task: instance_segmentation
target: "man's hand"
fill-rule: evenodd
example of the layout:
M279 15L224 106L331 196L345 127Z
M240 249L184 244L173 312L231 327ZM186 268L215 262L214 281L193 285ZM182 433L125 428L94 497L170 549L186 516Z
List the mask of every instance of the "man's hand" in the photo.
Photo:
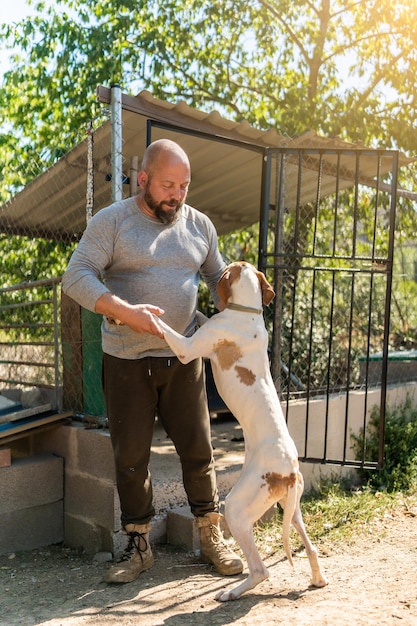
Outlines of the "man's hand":
M104 315L117 324L123 324L128 326L136 332L141 333L146 332L164 339L164 335L158 321L158 317L164 314L164 310L159 307L149 304L140 304L132 305L126 302L110 293L106 293L97 300L95 307L95 312Z
M139 304L131 306L126 314L124 323L130 327L134 331L139 333L146 332L164 339L164 335L161 328L158 324L158 317L164 314L164 310L153 305L147 304Z

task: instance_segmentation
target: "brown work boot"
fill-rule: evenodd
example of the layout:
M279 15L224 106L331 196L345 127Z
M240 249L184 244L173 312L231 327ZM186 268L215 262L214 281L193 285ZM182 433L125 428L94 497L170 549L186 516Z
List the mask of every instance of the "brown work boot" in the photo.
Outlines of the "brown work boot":
M127 524L124 530L128 536L128 544L117 564L110 567L105 577L105 582L110 583L126 583L134 581L142 572L152 567L154 560L149 541L149 536L150 524L139 525L131 524Z
M223 575L234 575L243 572L243 564L241 560L227 545L222 534L219 523L222 515L216 512L206 513L203 517L197 517L196 519L199 529L201 553L202 560L209 563L213 564L218 572Z

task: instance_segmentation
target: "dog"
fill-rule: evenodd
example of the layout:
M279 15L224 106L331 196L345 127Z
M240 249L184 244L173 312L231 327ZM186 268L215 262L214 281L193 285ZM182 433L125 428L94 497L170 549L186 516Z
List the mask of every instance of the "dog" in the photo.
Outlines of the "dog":
M307 535L301 512L300 501L304 487L303 478L299 468L297 449L289 433L270 371L267 348L268 336L264 323L262 305L268 305L276 294L262 273L249 263L242 261L232 263L226 267L217 285L218 293L227 308L212 317L190 337L183 337L160 320L166 342L183 364L200 357L210 358L214 378L219 394L242 427L245 444L245 457L240 477L225 500L225 518L230 531L240 547L247 562L249 573L245 580L233 588L220 591L215 599L223 602L236 599L269 577L269 573L260 556L253 537L253 525L266 511L279 502L284 511L282 532L284 549L289 562L293 565L290 546L290 529L292 524L302 538L312 571L311 585L321 588L328 583L320 568L316 549Z

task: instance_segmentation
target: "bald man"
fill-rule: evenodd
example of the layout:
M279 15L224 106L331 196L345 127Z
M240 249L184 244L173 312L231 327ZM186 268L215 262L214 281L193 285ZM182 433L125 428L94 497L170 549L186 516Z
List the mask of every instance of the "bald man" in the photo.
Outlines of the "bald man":
M218 310L225 308L217 293L216 286L225 264L219 253L215 228L208 217L185 203L191 179L190 163L187 155L177 143L163 139L151 143L145 152L138 177L139 195L121 200L99 211L90 221L63 277L63 291L85 308L102 315L103 387L116 470L116 479L121 508L121 522L127 537L126 548L120 560L108 569L105 580L110 583L129 583L153 565L154 560L149 539L152 518L155 514L149 463L154 424L156 415L175 445L182 466L183 482L190 507L199 528L202 560L213 564L222 575L235 575L243 571L242 560L227 547L220 530L220 514L202 361L198 359L187 365L181 364L165 342L153 315L160 316L179 333L189 336L197 330L196 308L200 275L207 284Z

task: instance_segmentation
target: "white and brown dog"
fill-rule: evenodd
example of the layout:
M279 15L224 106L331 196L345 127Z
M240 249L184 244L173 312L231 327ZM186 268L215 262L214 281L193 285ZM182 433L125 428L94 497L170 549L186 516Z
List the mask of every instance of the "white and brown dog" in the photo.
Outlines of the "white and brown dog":
M233 588L219 592L215 598L220 601L234 600L269 576L268 571L260 557L253 536L253 524L278 501L284 510L283 523L283 543L287 559L292 563L289 535L292 523L303 540L312 571L311 585L318 587L326 586L327 582L320 569L316 549L307 536L300 507L300 500L303 490L303 479L299 469L297 450L288 430L270 371L267 351L268 337L262 314L262 304L268 305L276 294L262 273L247 262L234 262L225 269L218 283L218 292L227 309L211 317L192 337L184 338L162 322L165 339L181 362L186 363L198 357L210 358L215 381L219 394L242 427L245 444L245 459L239 479L227 497L225 504L225 517L231 533L242 549L248 565L249 575L245 580Z

